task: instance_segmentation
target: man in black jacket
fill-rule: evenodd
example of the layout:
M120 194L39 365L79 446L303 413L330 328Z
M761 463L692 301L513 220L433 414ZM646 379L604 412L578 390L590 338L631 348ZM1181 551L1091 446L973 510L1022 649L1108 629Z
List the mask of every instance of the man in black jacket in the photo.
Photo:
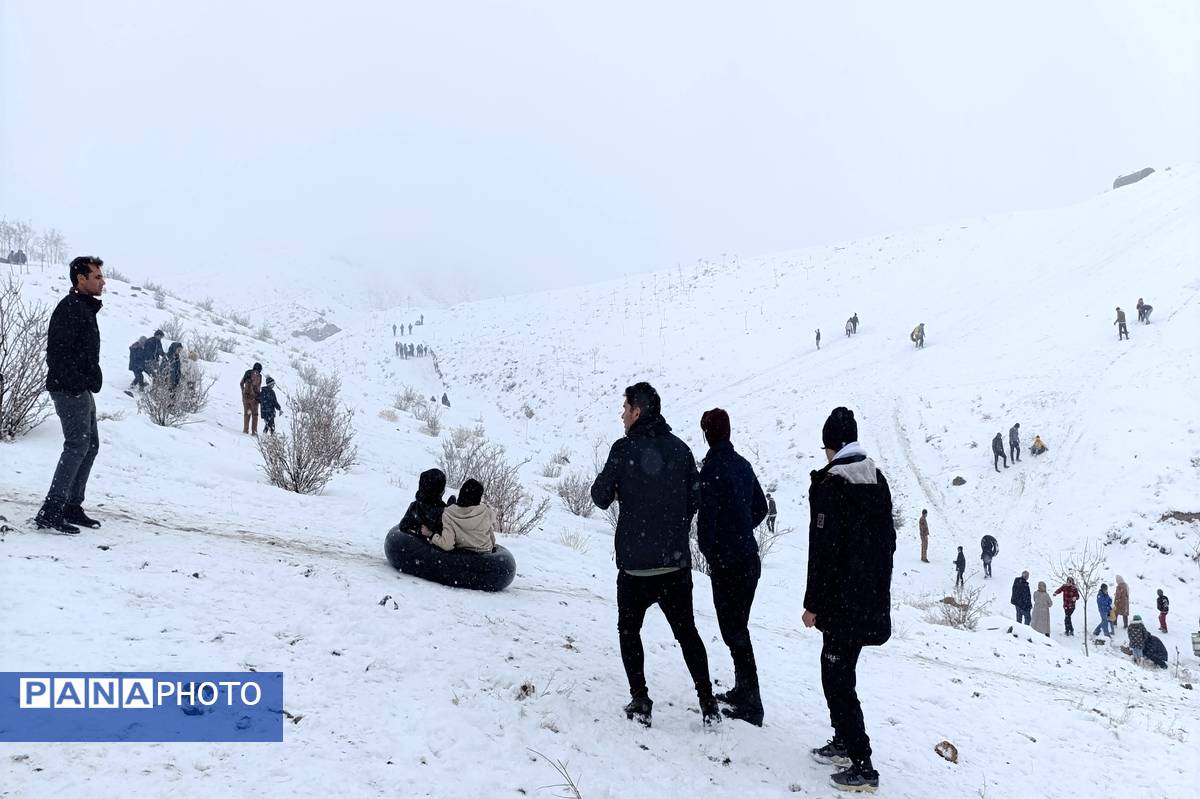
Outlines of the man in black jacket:
M158 380L158 368L161 361L164 357L164 351L162 343L165 333L161 330L155 330L154 335L147 339L143 347L143 356L142 360L145 371L149 372Z
M992 449L994 456L994 468L999 473L999 462L1003 459L1005 469L1009 467L1008 459L1004 449L1002 435L999 431L992 440Z
M99 445L95 402L92 395L101 391L103 378L99 363L100 337L96 316L102 306L100 298L105 284L102 259L81 255L72 261L68 270L73 287L56 307L49 322L47 348L47 388L60 421L64 437L63 449L47 496L35 519L36 527L71 534L79 534L78 524L96 529L100 524L86 515L82 508L89 476Z
M1031 623L1032 598L1028 581L1029 574L1027 570L1014 580L1011 595L1010 602L1015 608L1017 622L1028 625Z
M890 637L890 588L896 539L889 485L858 443L857 423L851 411L841 406L833 410L821 434L828 465L811 473L809 558L803 617L805 627L816 627L822 632L821 679L835 736L824 746L811 751L816 761L846 767L830 777L834 786L847 791L868 791L878 788L878 774L871 762L872 753L856 689L856 665L863 646L883 645Z
M671 433L671 428L662 417L659 395L649 383L642 382L626 388L622 416L626 435L612 445L606 464L591 488L592 501L603 510L617 500L621 506L614 540L617 569L618 629L622 659L628 678L632 700L625 708L626 716L649 727L652 708L644 673L644 655L640 633L646 610L658 603L681 649L696 689L705 725L720 721L719 707L712 693L706 650L694 623L689 533L699 500L699 481L694 459L687 445Z
M715 408L702 415L701 427L710 448L700 471L700 501L697 522L698 545L709 567L714 606L723 640L729 648L734 665L735 681L733 689L717 698L732 706L723 710L726 716L761 726L764 716L748 621L761 571L761 564L755 530L767 516L767 502L751 464L736 452L730 441L730 419L723 409Z

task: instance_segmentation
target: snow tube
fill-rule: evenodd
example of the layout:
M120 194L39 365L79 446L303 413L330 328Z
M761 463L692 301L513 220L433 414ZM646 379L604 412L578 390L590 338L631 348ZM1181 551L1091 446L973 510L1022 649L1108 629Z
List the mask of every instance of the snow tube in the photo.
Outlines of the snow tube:
M465 551L446 552L418 536L402 531L398 525L390 529L386 537L384 550L390 564L403 573L449 586L487 591L501 591L510 585L515 577L516 565L512 552L499 545L490 553L484 554Z

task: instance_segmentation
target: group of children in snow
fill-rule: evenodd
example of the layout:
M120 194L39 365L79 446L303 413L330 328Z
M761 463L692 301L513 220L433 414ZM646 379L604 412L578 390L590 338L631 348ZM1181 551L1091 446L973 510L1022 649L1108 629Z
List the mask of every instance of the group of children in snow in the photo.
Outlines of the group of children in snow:
M1147 631L1140 615L1134 614L1130 623L1130 597L1128 584L1119 574L1116 578L1115 596L1110 595L1107 582L1101 585L1095 600L1101 621L1092 632L1093 636L1103 635L1112 639L1116 623L1119 617L1128 635L1129 653L1139 665L1148 663L1160 668L1167 668L1167 650L1161 640ZM1010 602L1015 608L1017 621L1030 626L1039 633L1050 636L1050 611L1053 601L1044 582L1039 582L1037 591L1031 595L1028 581L1029 573L1025 571L1014 580ZM1072 617L1080 594L1073 577L1068 577L1065 583L1057 588L1053 595L1063 595L1064 633L1068 636L1074 636ZM1162 589L1157 589L1156 604L1160 634L1168 634L1167 619L1169 611L1169 599Z
M1018 422L1011 427L1009 433L1009 443L1010 453L1006 455L1002 434L998 431L992 441L992 451L994 455L994 468L998 473L1001 460L1005 468L1009 468L1010 455L1014 464L1020 461L1020 423ZM1035 435L1034 439L1030 447L1030 454L1036 456L1043 454L1049 450L1039 435Z

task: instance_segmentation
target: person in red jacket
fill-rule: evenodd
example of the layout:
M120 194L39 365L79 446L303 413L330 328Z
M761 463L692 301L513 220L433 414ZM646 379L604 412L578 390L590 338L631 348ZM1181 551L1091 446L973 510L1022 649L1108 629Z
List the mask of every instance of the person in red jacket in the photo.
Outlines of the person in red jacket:
M1066 635L1073 636L1074 630L1071 618L1079 596L1078 590L1072 577L1068 577L1065 583L1055 591L1055 595L1062 594L1063 596L1062 602L1064 611L1064 631Z

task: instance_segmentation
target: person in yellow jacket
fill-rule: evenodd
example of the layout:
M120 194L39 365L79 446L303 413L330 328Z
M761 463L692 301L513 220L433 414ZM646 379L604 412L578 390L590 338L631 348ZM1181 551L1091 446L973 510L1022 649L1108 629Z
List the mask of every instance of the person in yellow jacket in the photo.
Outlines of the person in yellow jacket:
M1048 449L1040 437L1041 436L1036 434L1030 448L1030 453L1036 456L1044 453Z

